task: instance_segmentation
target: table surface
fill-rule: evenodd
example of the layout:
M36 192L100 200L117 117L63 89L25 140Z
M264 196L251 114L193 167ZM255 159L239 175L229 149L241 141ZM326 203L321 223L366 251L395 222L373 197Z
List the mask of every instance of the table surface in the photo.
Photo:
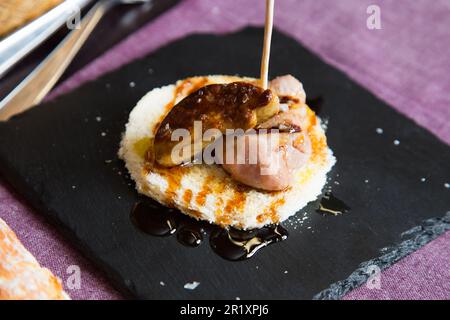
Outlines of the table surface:
M450 97L448 93L450 82L450 0L435 0L432 5L426 0L376 1L381 13L381 30L369 30L365 22L369 16L367 9L374 1L361 0L333 1L329 0L284 0L276 2L275 17L275 27L296 39L327 62L346 73L353 79L399 111L433 133L444 142L450 143ZM231 32L249 25L258 26L263 25L264 13L264 2L260 0L219 0L212 2L208 0L185 0L157 18L147 23L162 7L152 10L148 7L121 8L110 14L94 33L68 70L59 85L46 99L52 98L146 54L172 41L197 32L216 33ZM5 220L40 263L50 269L64 281L71 275L67 273L68 266L77 265L81 268L82 276L81 289L67 290L73 299L119 299L123 297L105 280L103 275L37 213L26 205L21 197L0 179L0 217ZM364 285L347 294L343 299L450 299L450 285L448 269L450 262L450 230L385 270L381 274L381 287L377 290ZM42 48L27 58L21 65L0 81L0 96L4 94L53 47L62 36L60 32ZM109 25L115 25L114 32L107 32Z

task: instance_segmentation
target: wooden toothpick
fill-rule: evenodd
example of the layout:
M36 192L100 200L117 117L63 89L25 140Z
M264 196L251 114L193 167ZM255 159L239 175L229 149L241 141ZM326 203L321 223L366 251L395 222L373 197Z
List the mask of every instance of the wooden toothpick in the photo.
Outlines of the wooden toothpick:
M274 0L266 0L266 6L265 25L264 40L262 56L261 67L261 75L260 73L261 84L264 89L268 89L268 76L269 66L270 52L272 32L273 26Z

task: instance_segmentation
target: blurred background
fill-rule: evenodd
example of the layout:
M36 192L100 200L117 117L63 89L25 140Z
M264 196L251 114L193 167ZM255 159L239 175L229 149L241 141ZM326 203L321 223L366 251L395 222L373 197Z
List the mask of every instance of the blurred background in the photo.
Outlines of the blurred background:
M142 4L116 6L109 11L101 20L66 71L58 82L62 82L91 61L105 52L133 32L179 2L181 0L151 0L146 3ZM8 36L12 36L21 28L26 27L35 19L44 15L64 2L63 0L0 0L0 41L5 40ZM13 89L63 40L69 31L65 23L51 36L5 74L0 80L0 101ZM81 17L99 1L93 0L80 1L84 4L81 11Z

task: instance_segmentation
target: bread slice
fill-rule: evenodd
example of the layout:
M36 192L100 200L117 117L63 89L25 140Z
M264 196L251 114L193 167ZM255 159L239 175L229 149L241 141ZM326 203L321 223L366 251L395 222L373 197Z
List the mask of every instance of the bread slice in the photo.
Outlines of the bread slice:
M257 79L232 76L215 75L213 76L194 77L179 81L175 84L154 89L145 95L131 112L120 146L119 157L124 160L131 177L136 183L137 191L156 200L164 205L177 208L184 213L194 218L208 221L226 227L231 226L241 229L261 228L265 225L280 222L295 214L309 202L317 198L326 182L326 175L335 163L335 159L326 142L326 138L319 119L304 103L302 107L309 124L307 129L312 143L312 155L307 164L295 173L295 184L287 190L275 192L261 191L241 184L234 180L218 165L197 164L188 166L180 166L169 168L153 167L146 164L146 153L152 146L152 141L160 123L171 107L195 89L209 84L242 81L257 83Z

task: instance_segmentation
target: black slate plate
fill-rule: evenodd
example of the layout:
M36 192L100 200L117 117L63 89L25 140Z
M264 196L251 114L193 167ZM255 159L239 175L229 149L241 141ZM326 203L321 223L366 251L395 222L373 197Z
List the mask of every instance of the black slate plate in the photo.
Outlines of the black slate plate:
M199 248L187 248L178 244L175 238L156 238L138 232L129 220L129 212L139 197L126 177L123 163L115 157L129 112L142 95L151 89L191 75L212 74L258 75L262 29L247 29L238 33L224 36L196 35L174 43L145 58L83 86L71 93L0 124L0 170L3 176L41 212L50 218L81 250L102 267L118 286L141 298L310 298L336 281L347 277L361 262L377 256L381 248L398 243L402 232L420 223L423 219L443 216L450 207L450 191L443 186L450 176L450 149L429 133L402 116L368 92L303 48L295 41L279 33L274 34L271 65L271 75L291 73L302 79L309 97L323 97L321 116L329 121L328 135L330 144L339 161L331 173L333 193L353 208L349 213L335 217L314 213L318 203L308 205L309 218L302 227L287 226L291 237L286 241L266 248L249 261L229 262L214 254L206 241ZM183 288L184 284L193 280L200 281L200 286L192 291ZM384 133L380 135L375 132L376 127L384 128ZM393 144L394 139L401 141L399 146ZM133 80L135 87L128 86Z

